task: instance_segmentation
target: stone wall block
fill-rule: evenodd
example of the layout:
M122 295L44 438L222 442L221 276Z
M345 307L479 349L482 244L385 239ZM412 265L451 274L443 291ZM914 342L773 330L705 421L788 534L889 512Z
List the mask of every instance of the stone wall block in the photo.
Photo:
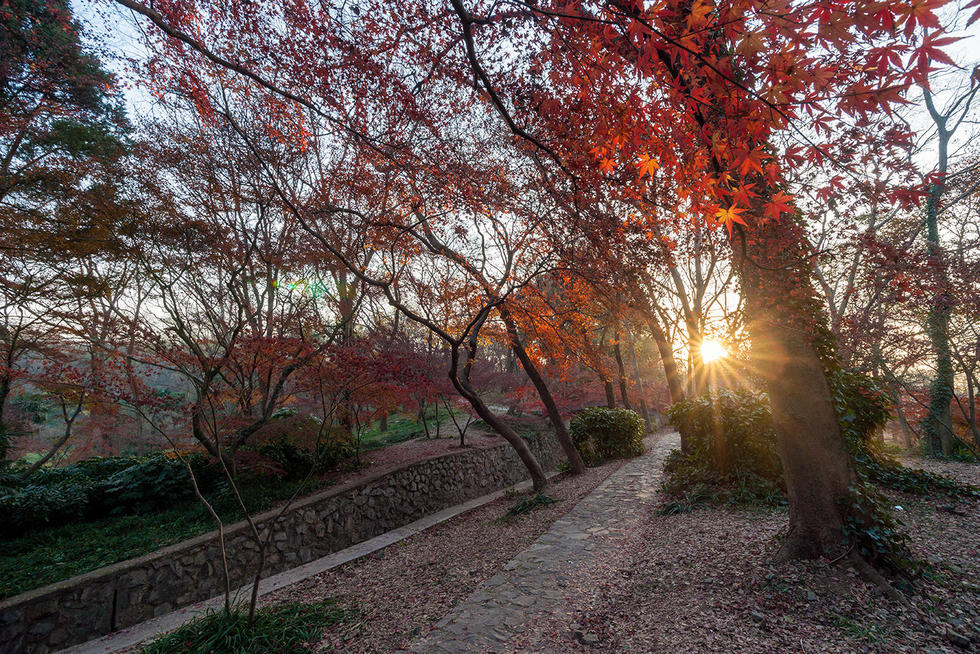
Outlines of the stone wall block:
M273 525L278 509L254 517L260 533L273 529L266 555L265 575L271 575L318 558L412 522L424 516L526 479L526 470L507 444L491 448L472 448L409 464L400 469L298 499ZM119 629L220 594L225 585L220 549L215 531L143 556L0 601L0 652L51 652L107 634L112 628ZM233 589L250 581L259 549L246 521L225 527L225 540ZM563 458L555 438L531 438L528 443L544 469L552 469ZM111 624L115 602L115 625Z

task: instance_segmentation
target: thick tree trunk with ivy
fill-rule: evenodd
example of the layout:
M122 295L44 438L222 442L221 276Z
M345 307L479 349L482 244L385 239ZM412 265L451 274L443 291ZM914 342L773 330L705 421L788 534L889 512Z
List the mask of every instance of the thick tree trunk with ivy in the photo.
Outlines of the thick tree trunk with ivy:
M949 145L952 137L963 120L978 89L972 83L966 94L959 97L948 110L939 110L926 83L922 88L926 108L936 127L937 149L937 163L934 173L934 181L930 184L925 215L927 248L931 266L935 273L935 291L930 308L926 326L936 357L936 368L930 390L929 410L923 425L927 447L931 453L948 456L952 453L955 436L952 429L951 412L955 378L950 347L949 326L952 305L950 284L945 264L938 226L939 208L946 189L945 182L949 166ZM963 111L959 118L954 114Z
M769 395L778 450L783 466L789 502L789 531L777 558L814 558L842 543L844 520L841 501L847 498L853 475L827 378L828 367L834 366L834 344L821 303L814 291L802 227L787 216L778 221L768 221L735 235L732 241L746 304L746 317L752 345L752 367L765 383Z

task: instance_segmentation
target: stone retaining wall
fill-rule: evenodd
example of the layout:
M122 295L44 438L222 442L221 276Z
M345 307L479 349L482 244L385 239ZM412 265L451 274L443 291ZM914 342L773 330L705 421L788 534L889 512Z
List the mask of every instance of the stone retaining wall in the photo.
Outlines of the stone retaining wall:
M125 562L119 563L1 601L0 606L0 653L51 652L86 641L220 594L225 586L216 531ZM273 526L273 535L267 556L264 575L271 575L335 552L443 509L526 480L526 470L509 444L489 448L464 450L410 464L388 472L320 492L297 501ZM246 522L239 522L226 529L225 538L234 589L247 581L246 574L254 570L257 547ZM528 442L545 470L553 469L563 457L554 436L531 437ZM274 518L274 510L255 516L261 528Z

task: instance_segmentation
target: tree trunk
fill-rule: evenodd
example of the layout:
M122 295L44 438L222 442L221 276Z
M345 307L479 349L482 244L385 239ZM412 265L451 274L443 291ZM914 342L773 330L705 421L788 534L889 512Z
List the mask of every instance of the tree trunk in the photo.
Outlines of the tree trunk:
M657 317L651 314L647 314L647 323L661 359L670 396L671 403L677 403L685 398L684 382L674 357L672 345L668 340L666 334Z
M974 442L977 446L980 446L980 427L978 429L976 409L976 393L973 378L972 370L967 370L966 375L968 395L968 420Z
M902 431L904 444L907 449L912 449L913 445L913 440L911 434L910 428L904 414L904 412L898 399L896 394L894 398L898 420Z
M467 400L479 417L506 440L514 449L531 476L533 487L536 492L540 492L547 486L547 479L539 463L525 441L498 416L492 412L475 392L470 385L457 378L455 374L451 371L450 378L454 386L463 398Z
M789 532L777 556L780 560L818 557L826 550L840 544L843 533L843 520L839 501L846 497L853 477L827 379L827 366L835 366L832 335L826 324L826 316L814 290L801 227L789 215L780 220L758 221L748 234L740 233L731 240L745 298L754 367L765 382L769 395L778 450L783 466L789 502Z
M541 466L523 438L512 429L484 403L470 382L470 373L476 354L479 330L489 314L485 314L473 327L466 348L467 358L460 371L460 343L454 343L449 351L451 355L449 373L450 381L462 397L468 401L478 416L507 441L514 449L529 473L535 492L541 492L547 485L547 479Z
M651 310L645 313L650 331L658 350L665 375L672 405L685 399L684 384L673 353L673 349L660 322ZM691 447L690 436L683 430L678 430L682 452L689 452Z
M623 361L620 344L620 335L617 331L613 349L619 377L618 378L620 393L623 405L627 409L632 410L632 406L629 400L627 389L627 378Z
M549 418L554 428L558 440L566 456L572 473L579 474L585 471L585 465L580 454L575 446L548 386L526 351L520 338L516 324L508 309L500 306L499 311L510 338L512 351L519 361L525 372L535 387L539 396L545 407Z
M646 425L648 431L652 431L653 427L649 410L646 402L643 385L642 377L640 372L638 358L634 342L631 336L628 339L634 371L635 379L640 398L640 403L641 413Z
M953 397L954 374L949 339L949 325L952 299L938 227L938 210L945 188L945 178L948 168L948 145L954 130L947 127L947 118L937 112L928 88L923 90L926 105L936 125L938 141L937 165L935 171L937 181L930 184L926 208L926 244L931 266L935 274L936 291L930 305L926 328L936 356L936 370L930 389L929 409L924 424L926 446L932 454L950 455L953 448L953 434L950 408Z
M950 456L953 448L953 433L951 417L951 404L953 396L954 373L949 340L949 325L951 306L949 283L944 266L938 228L938 204L943 192L943 183L930 184L930 193L926 207L927 242L930 258L936 272L938 289L930 308L927 320L927 331L936 356L936 371L930 390L929 410L925 420L925 433L930 453Z
M6 459L7 454L11 446L11 434L4 420L6 403L10 393L11 387L10 372L9 374L10 367L0 378L0 462Z
M612 381L607 378L601 377L606 399L606 404L608 408L612 409L616 408L616 402L614 388Z

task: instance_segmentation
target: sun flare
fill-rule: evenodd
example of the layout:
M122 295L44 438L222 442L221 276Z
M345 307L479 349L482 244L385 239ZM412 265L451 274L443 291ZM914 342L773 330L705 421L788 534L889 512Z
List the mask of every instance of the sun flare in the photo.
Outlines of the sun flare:
M720 342L712 340L706 340L701 343L700 351L702 359L704 363L711 363L723 358L728 354L725 348Z

